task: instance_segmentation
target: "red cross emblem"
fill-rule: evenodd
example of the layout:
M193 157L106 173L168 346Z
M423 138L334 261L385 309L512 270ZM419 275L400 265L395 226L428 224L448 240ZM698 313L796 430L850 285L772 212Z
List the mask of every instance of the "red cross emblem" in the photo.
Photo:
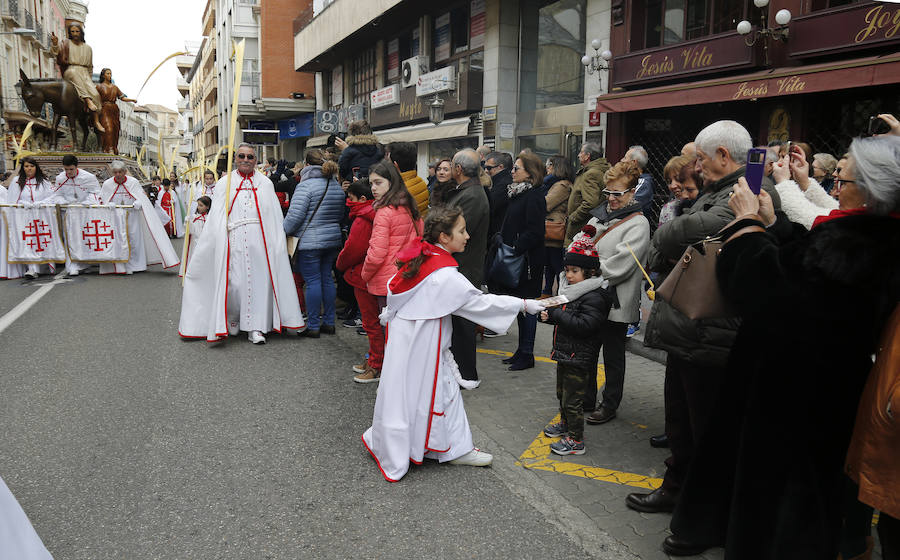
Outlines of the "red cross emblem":
M107 249L114 238L114 232L111 228L105 221L98 219L94 219L86 223L82 230L82 238L85 242L86 246L96 252L101 252Z
M22 232L22 240L27 241L27 245L36 252L43 252L46 247L49 246L52 235L47 223L39 219L35 219L28 223Z

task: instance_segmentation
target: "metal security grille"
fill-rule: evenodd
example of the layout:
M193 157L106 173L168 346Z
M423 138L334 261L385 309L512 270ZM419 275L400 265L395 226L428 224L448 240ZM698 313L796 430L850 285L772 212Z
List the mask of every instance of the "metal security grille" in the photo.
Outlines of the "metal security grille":
M646 131L629 138L629 145L641 145L647 150L649 162L646 171L653 176L655 192L650 211L653 215L652 224L655 225L658 220L660 210L669 198L669 191L665 184L663 176L663 169L671 157L679 155L683 146L694 139L696 131L676 127L672 129L655 132L651 131ZM661 123L663 127L667 127L666 123Z

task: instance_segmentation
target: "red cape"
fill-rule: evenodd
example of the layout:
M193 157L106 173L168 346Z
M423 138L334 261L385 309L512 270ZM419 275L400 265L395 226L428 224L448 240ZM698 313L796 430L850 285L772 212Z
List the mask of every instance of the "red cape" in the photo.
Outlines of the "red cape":
M402 267L389 283L389 289L392 294L398 294L403 293L415 287L428 276L435 271L445 267L457 267L458 263L450 253L439 247L426 242L420 238L415 241L400 253L405 253L401 259L407 262L414 256L409 256L411 252L424 255L425 259L416 275L410 278L404 278L402 273L406 268L406 264Z

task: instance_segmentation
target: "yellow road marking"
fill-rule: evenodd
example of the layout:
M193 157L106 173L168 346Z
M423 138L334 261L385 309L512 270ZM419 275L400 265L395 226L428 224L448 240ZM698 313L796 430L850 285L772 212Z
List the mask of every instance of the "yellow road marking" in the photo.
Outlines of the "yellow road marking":
M520 456L516 464L525 468L546 471L600 481L652 490L657 488L662 484L662 479L598 467L582 465L572 462L554 459L549 447L557 438L547 438L541 431L536 438ZM509 357L512 353L500 350L483 349L479 348L477 351L484 354ZM600 388L605 382L605 374L604 367L601 363L598 367L597 383ZM545 357L535 356L535 362L555 363L555 361ZM558 413L550 423L555 423L561 421ZM631 423L636 427L646 429L646 425Z

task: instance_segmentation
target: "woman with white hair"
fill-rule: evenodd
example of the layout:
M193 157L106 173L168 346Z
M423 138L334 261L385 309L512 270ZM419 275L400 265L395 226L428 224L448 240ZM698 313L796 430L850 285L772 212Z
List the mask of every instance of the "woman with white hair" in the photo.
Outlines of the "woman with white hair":
M811 558L837 558L842 530L843 496L849 485L844 466L858 410L865 417L859 402L886 324L900 297L900 136L854 139L836 184L860 197L860 206L847 210L837 209L814 220L810 233L781 246L759 226L731 237L720 251L717 269L721 290L742 319L716 405L685 480L664 547L669 554L697 554L711 546L725 546L727 559ZM896 485L875 486L874 480L900 480L896 444L869 445L864 462L847 466L847 471L860 485L860 500L881 510L879 532L887 559L898 549L900 506ZM741 177L729 204L740 222L768 227L776 218L767 192L755 197ZM881 411L886 421L862 434L897 443L900 427ZM897 367L885 398L897 403Z

